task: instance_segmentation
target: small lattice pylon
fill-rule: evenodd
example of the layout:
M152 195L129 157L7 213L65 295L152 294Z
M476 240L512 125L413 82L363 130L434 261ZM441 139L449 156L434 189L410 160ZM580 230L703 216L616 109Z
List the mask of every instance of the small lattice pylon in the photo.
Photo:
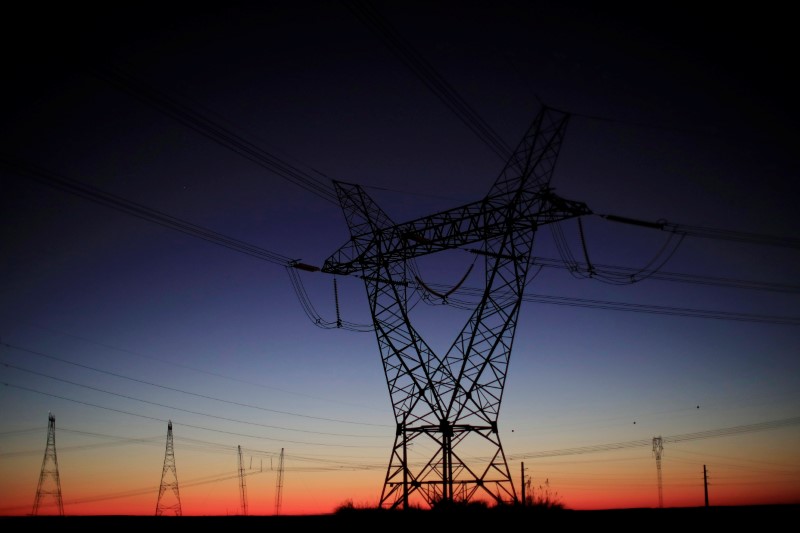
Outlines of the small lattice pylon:
M657 475L658 490L659 508L663 508L663 489L662 478L661 461L663 450L663 440L661 436L653 438L653 453L656 459Z
M47 442L32 512L34 516L41 514L56 514L62 516L64 515L62 496L55 442L55 417L50 413L49 418ZM48 497L52 497L55 501L55 513L41 513L43 500Z
M178 483L175 462L173 442L172 424L170 419L168 425L168 429L165 456L155 516L170 515L181 516L182 514Z

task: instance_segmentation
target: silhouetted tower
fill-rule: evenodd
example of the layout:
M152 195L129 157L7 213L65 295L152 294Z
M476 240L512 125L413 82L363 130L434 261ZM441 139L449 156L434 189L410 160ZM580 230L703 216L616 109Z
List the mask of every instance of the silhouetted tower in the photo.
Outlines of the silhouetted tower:
M56 513L62 516L64 515L62 496L55 441L55 416L49 413L49 420L48 427L47 442L36 492L32 513L35 516L40 513L43 498L52 497L55 499Z
M173 442L172 424L170 419L168 423L168 429L165 456L155 516L161 516L166 514L170 515L181 516L182 514L178 483L176 469Z
M279 462L278 472L276 486L275 513L276 515L280 515L282 503L282 496L284 480L283 478L284 474L284 450L282 447Z
M585 204L560 198L548 187L570 115L543 107L486 196L476 202L398 225L358 185L333 182L349 229L351 239L325 261L321 271L337 275L359 274L365 285L396 424L396 433L380 503L381 507L408 507L411 494L432 506L442 500L453 501L456 493L469 500L487 496L498 503L514 503L517 498L508 464L498 434L498 417L516 326L530 264L534 235L540 226L592 213ZM446 353L437 353L411 324L409 313L419 297L432 295L445 301L449 292L439 295L420 281L416 258L458 248L474 254L474 261L483 265L485 287L464 327ZM416 440L425 441L410 449Z
M242 509L242 514L247 517L248 511L248 507L246 490L244 469L242 455L241 446L238 446L238 457L240 489L240 494Z
M663 508L663 498L662 479L661 458L663 450L663 444L662 437L653 437L653 452L656 459L657 471L658 492L659 504L659 508Z

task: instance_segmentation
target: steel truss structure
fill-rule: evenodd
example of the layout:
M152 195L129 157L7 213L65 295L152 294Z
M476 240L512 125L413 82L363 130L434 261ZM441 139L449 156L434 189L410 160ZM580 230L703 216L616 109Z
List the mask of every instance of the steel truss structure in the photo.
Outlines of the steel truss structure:
M168 428L165 455L157 503L156 507L155 516L171 515L178 516L182 516L182 510L176 469L173 434L171 420L168 420Z
M535 233L540 226L592 213L585 204L557 197L549 186L570 115L550 108L542 108L486 196L479 201L397 225L357 184L334 183L352 238L325 261L321 271L341 275L359 274L365 285L396 424L396 434L379 506L408 509L412 496L432 507L444 502L485 500L498 504L518 501L498 431L498 419L517 321L528 272ZM481 299L445 354L436 354L410 322L408 302L411 272L415 258L466 246L479 255L485 266L485 288ZM415 443L414 451L433 449L424 461L409 460L409 452Z
M55 505L55 513L60 516L64 516L64 510L58 465L55 441L55 418L53 414L49 412L48 419L48 427L47 442L34 502L32 514L34 516L39 515L42 501L49 496L53 497Z

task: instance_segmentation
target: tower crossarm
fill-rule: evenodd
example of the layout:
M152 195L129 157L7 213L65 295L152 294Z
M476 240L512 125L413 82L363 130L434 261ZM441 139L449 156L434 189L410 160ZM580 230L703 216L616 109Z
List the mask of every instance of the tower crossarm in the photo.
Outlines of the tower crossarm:
M509 218L508 205L495 205L490 196L479 201L426 217L379 230L379 236L373 233L355 236L346 244L326 260L322 268L323 272L344 275L363 270L372 271L379 262L384 264L403 261L449 249L457 248L479 242L501 237L509 231L511 224L533 228L575 217L593 214L585 203L566 199L557 195L547 187L538 192L531 195L527 202L517 204L519 211Z

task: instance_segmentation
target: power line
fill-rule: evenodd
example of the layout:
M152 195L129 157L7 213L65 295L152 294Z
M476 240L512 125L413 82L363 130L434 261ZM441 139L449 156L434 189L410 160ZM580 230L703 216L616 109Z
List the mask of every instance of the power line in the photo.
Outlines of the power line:
M800 239L760 234L717 228L676 224L661 220L653 222L610 214L597 215L610 221L646 227L683 235L697 237L772 246L800 249Z
M709 285L742 289L769 291L785 293L800 293L800 286L787 284L751 280L747 280L710 276L703 276L683 273L667 272L660 270L634 268L621 266L592 263L591 265L595 272L599 272L622 281L633 282L642 279L650 279L702 285ZM572 272L582 272L584 277L591 277L588 263L576 262L569 266L563 261L550 258L537 257L532 260L532 265L537 265L549 268L566 269Z
M379 35L388 48L399 57L404 64L472 131L497 155L506 163L513 152L501 138L454 89L419 52L412 47L402 36L367 0L343 0L344 4L364 23Z
M800 425L800 417L792 417L785 419L777 420L692 433L678 435L662 438L662 442L669 443L674 443L723 437L733 435L771 430ZM529 459L574 455L652 446L652 439L641 439L631 441L594 445L581 447L561 449L510 455L509 458L514 460Z
M390 49L398 55L427 86L501 157L507 161L510 150L499 137L433 68L367 1L343 1L351 11L380 35ZM213 132L215 140L222 140L224 145L230 147L230 139L237 140L235 147L247 146L248 150L236 152L251 158L254 153L262 153L257 147L232 134L173 99L146 86L124 72L105 70L98 72L101 76L123 87L187 125L206 134ZM609 214L600 216L608 220L658 229L680 235L795 248L800 248L800 240L713 228L675 224L664 221L649 222ZM732 320L795 324L796 319L710 311L635 305L609 302L552 300L548 297L535 296L535 301L596 308ZM287 268L294 289L304 311L313 324L326 329L338 328L364 332L373 330L372 325L326 320L316 311L306 293L298 274L291 268ZM596 265L590 265L592 275L619 283L637 281L632 270L620 272L620 268L595 270ZM716 282L743 288L755 288L763 290L786 290L788 286L736 280L726 280L718 278ZM660 279L705 284L710 282L696 277L660 274ZM638 273L639 279L657 275L656 269ZM286 258L292 267L298 264ZM336 197L328 190L329 199Z
M134 489L112 493L104 493L100 495L74 499L65 501L65 504L69 506L79 505L111 500L129 498L150 494L157 490L154 486L148 488ZM216 474L212 476L207 476L193 480L191 480L187 483L181 483L181 487L194 487L228 480L238 476L238 474ZM3 507L0 511L9 512L22 508L20 507ZM250 472L245 475L255 475L260 474L263 472Z
M294 269L303 266L299 261L193 224L68 178L60 176L29 163L3 157L0 163L5 169L18 175L121 211L131 215L175 229L184 233L266 261L286 267L298 297L311 321L323 327L332 327L333 322L323 320L310 304L298 276L294 276ZM527 301L612 310L619 310L693 317L796 325L800 322L797 318L687 309L561 297L528 294L524 297ZM706 237L794 247L795 239L789 239L707 228ZM354 331L372 331L371 325L345 323L346 327ZM456 293L473 292L476 289L460 288ZM450 303L456 303L455 299L450 299Z
M338 201L332 187L307 173L269 153L188 106L181 103L175 98L155 89L117 67L106 66L94 66L88 67L96 76L122 89L188 127L253 162L333 204L338 205Z
M474 132L505 162L511 155L511 150L493 130L434 68L418 51L413 48L371 4L368 0L342 0L344 4L364 23L379 35L390 50L396 54L414 73L420 79ZM675 224L664 221L652 222L635 221L629 218L612 215L600 215L609 220L644 225L683 235L785 247L800 248L800 239L778 237L714 228ZM624 122L603 117L581 114L583 118L611 122ZM637 123L639 127L653 127L655 126ZM697 133L687 130L680 130L686 133Z
M1 156L0 165L4 170L54 188L112 208L128 214L181 232L236 251L276 264L285 266L293 263L293 260L285 256L182 220L167 214L60 175L54 173L31 163L6 156Z
M211 418L248 425L256 426L264 428L332 436L362 438L382 438L384 436L356 435L297 429L242 420L176 407L115 392L49 375L44 373L28 369L12 364L4 362L0 362L4 366L64 383L103 393L160 407Z
M127 438L119 437L113 442L68 446L59 446L61 452L65 451L86 450L109 447L125 446L133 444L162 444L163 436L158 437L138 438ZM37 450L35 451L27 451L5 452L0 453L0 457L7 458L35 454L41 453ZM63 428L59 428L59 433L71 432ZM77 433L82 433L88 435L99 435L86 432L71 431Z
M721 311L695 309L666 306L650 305L577 298L570 298L546 295L536 295L526 293L523 297L524 301L550 304L582 307L607 310L625 311L650 314L669 315L686 317L764 323L784 325L800 325L800 318L794 317L740 313Z
M394 427L383 424L375 424L320 417L272 409L260 406L231 401L162 385L103 370L74 362L37 351L3 342L0 345L57 361L114 377L184 394L238 406L297 417L347 424L384 427ZM48 378L66 382L65 380L22 368L9 363L2 364L24 371L41 375ZM68 382L74 385L90 388L94 387ZM101 391L116 395L123 396L116 393ZM290 428L277 428L281 430Z
M187 369L192 371L219 378L279 392L323 401L327 403L339 403L345 405L355 405L359 407L364 407L360 405L339 401L328 398L323 398L273 386L269 386L253 381L241 379L202 369L192 366L158 358L140 353L136 351L123 348L104 343L85 337L61 331L24 321L20 321L18 317L6 315L1 318L6 322L11 321L20 322L29 326L52 333L69 337L94 344L101 347L170 365L178 368Z
M779 429L800 424L800 416L791 418L693 433L664 437L662 442L682 442ZM533 459L586 454L652 446L652 439L638 440L545 451L509 455L509 460ZM293 468L292 471L318 472L333 471L340 472L345 468L356 470L379 470L385 466L366 464L355 464L351 462L293 456L293 460L328 463L333 466L322 467ZM153 488L136 489L98 496L76 499L64 502L71 505L131 497L151 493ZM211 476L207 476L189 481L183 486L196 486L230 480L236 478L239 474L216 474ZM12 511L17 508L8 507L1 509L6 512ZM246 472L246 475L255 475L263 472Z
M523 300L528 302L577 307L630 312L688 317L775 324L782 325L800 325L800 317L795 317L754 314L664 306L599 300L528 293L524 293ZM471 287L461 287L452 294L479 298L482 294L480 289ZM445 304L463 308L472 308L471 302L450 296ZM440 288L444 291L449 287L439 284L429 284L434 288Z
M377 446L350 445L315 442L299 441L267 437L260 435L247 434L211 428L197 425L182 423L178 423L173 421L173 425L179 425L185 427L206 431L231 435L235 436L286 443L319 446L343 448L377 448ZM55 398L62 400L87 406L146 419L161 422L161 423L168 422L168 419L164 419L100 405L59 395L54 394L41 391L28 387L13 384L6 382L2 382L4 386Z

